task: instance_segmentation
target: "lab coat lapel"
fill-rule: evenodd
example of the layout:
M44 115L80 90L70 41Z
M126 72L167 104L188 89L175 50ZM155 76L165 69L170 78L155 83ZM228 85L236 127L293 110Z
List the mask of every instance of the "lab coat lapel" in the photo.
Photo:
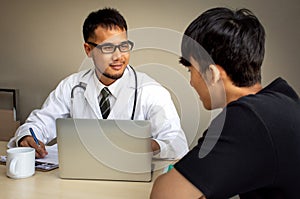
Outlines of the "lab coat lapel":
M98 118L102 118L102 116L100 112L99 104L98 103L98 93L96 93L96 86L94 81L93 78L94 73L91 73L91 77L86 80L87 84L86 89L84 95L90 107L85 107L91 109L90 111L94 112L97 117Z
M134 98L135 84L135 78L133 73L132 70L127 67L127 72L125 72L119 84L117 92L118 94L116 101L108 117L108 119L113 119L111 118L118 119L131 119L131 115L132 111Z

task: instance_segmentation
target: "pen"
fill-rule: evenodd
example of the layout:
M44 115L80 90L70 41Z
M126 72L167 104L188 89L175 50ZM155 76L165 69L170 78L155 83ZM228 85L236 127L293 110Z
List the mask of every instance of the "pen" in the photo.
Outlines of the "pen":
M32 128L29 128L31 134L34 139L34 140L39 147L40 145L38 139L37 139L35 134Z

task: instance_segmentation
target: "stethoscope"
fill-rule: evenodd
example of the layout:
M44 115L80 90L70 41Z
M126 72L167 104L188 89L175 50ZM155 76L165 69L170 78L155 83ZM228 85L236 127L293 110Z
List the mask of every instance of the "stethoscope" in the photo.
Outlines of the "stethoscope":
M133 67L129 65L129 66L133 72L134 73L135 81L135 90L134 101L132 113L131 118L132 121L134 119L135 109L136 109L137 97L137 77L136 72ZM74 86L71 91L71 99L75 98L74 97L74 91L76 88L80 88L84 90L86 90L86 83L80 82L79 84ZM89 73L91 69L87 71L82 77L83 77Z

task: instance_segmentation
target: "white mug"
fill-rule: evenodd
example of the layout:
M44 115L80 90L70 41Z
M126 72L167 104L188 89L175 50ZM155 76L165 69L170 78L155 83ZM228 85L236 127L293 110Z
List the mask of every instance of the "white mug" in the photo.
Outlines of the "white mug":
M8 177L16 179L25 178L32 176L35 172L35 149L30 147L15 147L17 148L12 148L7 150L6 171L6 173Z

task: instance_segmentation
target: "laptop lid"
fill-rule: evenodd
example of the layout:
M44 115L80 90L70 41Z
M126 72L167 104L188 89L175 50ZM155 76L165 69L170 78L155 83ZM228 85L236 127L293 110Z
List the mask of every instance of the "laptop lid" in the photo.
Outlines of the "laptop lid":
M63 119L61 118L56 120L57 136L59 163L59 174L61 178L68 179L83 179L106 180L139 181L151 181L151 163L152 159L150 121L130 120L114 120L92 119L75 119L71 118Z

